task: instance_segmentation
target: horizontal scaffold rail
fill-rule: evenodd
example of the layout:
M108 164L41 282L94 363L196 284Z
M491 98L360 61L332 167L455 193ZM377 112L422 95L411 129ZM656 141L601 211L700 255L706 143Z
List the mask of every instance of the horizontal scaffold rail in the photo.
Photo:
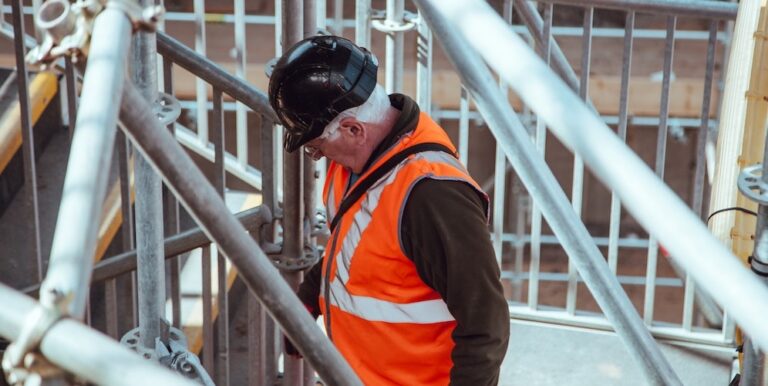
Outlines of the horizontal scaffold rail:
M731 20L736 18L738 3L715 1L690 1L668 0L550 0L546 2L568 5L572 5L630 11L654 13L692 17L698 17L718 19L726 19Z

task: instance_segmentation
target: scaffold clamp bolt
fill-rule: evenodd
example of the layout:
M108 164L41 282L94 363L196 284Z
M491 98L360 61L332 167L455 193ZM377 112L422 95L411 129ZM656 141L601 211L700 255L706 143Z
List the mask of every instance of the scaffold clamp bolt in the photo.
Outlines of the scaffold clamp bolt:
M44 379L61 376L65 373L49 362L40 354L35 351L46 333L52 326L63 317L58 307L39 304L26 316L26 321L17 339L9 345L2 359L2 367L8 382L12 385L40 385Z

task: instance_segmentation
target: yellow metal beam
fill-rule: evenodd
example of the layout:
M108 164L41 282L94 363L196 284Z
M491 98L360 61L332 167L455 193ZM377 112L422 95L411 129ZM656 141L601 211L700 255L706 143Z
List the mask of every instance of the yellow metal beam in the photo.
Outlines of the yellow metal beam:
M0 173L2 173L21 146L22 142L21 119L20 106L17 99L12 106L0 119ZM30 83L29 90L31 121L33 126L40 117L45 109L56 94L58 87L58 81L56 75L51 72L40 72L34 77Z
M121 208L121 202L120 181L116 180L112 185L108 193L103 206L98 236L99 238L94 258L94 263L99 261L103 258L104 254L116 235L121 225L123 220ZM133 171L134 159L132 156L129 161L130 191L130 200L132 204L135 200L134 183L134 176Z

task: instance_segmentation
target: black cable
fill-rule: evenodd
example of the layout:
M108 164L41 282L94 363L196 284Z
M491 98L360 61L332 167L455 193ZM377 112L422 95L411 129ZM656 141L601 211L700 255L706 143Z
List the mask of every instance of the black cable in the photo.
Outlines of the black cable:
M729 207L731 208L726 208L717 210L710 214L707 218L707 224L714 215L724 212L729 211L741 211L741 212L755 216L757 216L757 213L748 209L740 207Z

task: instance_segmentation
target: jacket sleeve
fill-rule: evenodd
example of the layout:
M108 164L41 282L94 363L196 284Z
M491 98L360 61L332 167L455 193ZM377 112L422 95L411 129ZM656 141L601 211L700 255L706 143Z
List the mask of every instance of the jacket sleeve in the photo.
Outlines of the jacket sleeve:
M299 298L304 304L313 317L317 318L321 312L319 304L320 286L321 281L323 260L321 259L305 273L304 278L299 287L297 294Z
M450 374L451 385L497 385L500 369L508 344L510 323L508 307L500 280L500 272L491 243L485 216L485 203L471 186L465 182L427 179L417 182L405 204L401 226L401 238L406 255L413 261L422 280L441 295L457 323L452 335L455 345L452 353L453 367Z

